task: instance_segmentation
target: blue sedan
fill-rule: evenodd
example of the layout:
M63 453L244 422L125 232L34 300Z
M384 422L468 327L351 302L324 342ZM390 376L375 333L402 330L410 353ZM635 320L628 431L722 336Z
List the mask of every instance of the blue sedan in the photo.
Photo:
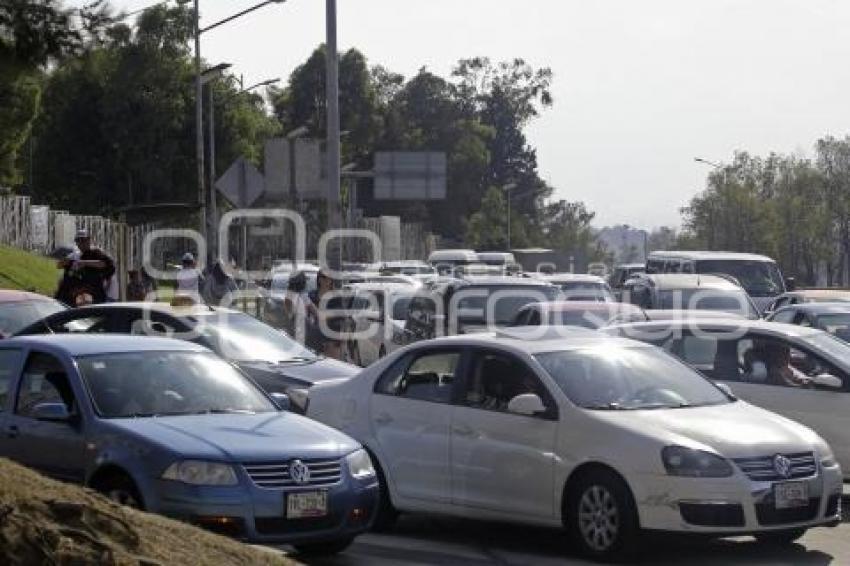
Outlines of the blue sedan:
M85 484L124 504L183 520L251 542L292 543L301 554L338 553L370 526L378 501L378 481L369 456L351 437L283 409L285 396L269 397L238 370L204 348L188 342L162 338L103 335L70 335L15 338L0 343L0 454L55 478Z

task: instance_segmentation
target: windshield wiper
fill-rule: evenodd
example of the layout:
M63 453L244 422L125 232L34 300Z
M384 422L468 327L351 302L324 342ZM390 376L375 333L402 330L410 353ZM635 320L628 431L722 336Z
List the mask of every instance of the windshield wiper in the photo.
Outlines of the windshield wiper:
M603 404L585 405L582 407L586 409L597 410L630 410L630 408L624 407L616 402L609 402L611 403Z
M194 414L256 414L256 412L252 410L245 409L227 408L212 408L210 409L206 409L195 412Z

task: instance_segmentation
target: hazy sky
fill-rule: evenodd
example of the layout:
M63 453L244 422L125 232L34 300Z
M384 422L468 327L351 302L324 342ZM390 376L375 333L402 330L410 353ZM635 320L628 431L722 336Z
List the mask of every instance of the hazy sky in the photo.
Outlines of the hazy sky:
M695 155L712 160L729 160L736 148L762 154L772 151L810 154L818 136L850 134L850 2L837 0L382 0L338 0L339 47L358 47L371 61L410 76L423 66L445 75L459 58L481 55L497 60L521 57L536 66L552 67L555 105L528 128L529 141L537 148L540 172L556 189L558 198L585 201L597 214L597 226L623 222L642 227L680 223L679 208L703 187L709 167L693 162ZM202 54L210 63L227 62L250 83L278 76L285 78L325 37L323 0L290 0L280 5L271 5L202 36ZM201 0L202 27L254 4L259 0ZM132 10L151 4L151 0L112 0L115 6Z

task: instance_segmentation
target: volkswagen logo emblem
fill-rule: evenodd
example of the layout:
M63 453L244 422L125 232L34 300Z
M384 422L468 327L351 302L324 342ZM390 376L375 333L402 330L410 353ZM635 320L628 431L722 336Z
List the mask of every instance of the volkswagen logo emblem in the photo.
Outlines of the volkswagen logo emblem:
M776 454L773 459L773 465L774 469L778 475L784 478L788 478L791 474L791 462L789 458L780 454Z
M289 466L289 474L291 478L295 483L300 485L307 484L310 480L310 471L308 466L301 461L296 459L291 462Z

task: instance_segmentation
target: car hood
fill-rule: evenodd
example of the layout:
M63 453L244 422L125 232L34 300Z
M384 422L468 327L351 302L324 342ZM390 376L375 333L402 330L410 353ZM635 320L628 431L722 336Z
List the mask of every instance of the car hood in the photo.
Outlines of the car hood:
M680 445L698 449L713 450L728 458L754 457L782 453L813 451L819 443L819 439L813 431L793 421L741 401L724 405L688 408L626 411L593 411L598 417L612 425L651 436L666 445Z
M359 444L346 435L320 423L292 413L280 412L271 412L249 415L196 415L104 420L114 433L133 436L136 440L158 445L174 453L179 457L236 462L253 462L278 461L293 458L338 458L356 449Z
M286 363L278 364L261 361L244 361L236 362L239 368L252 377L263 383L270 379L281 378L290 383L306 387L310 386L317 382L329 379L350 378L359 372L360 368L350 364L329 358L320 358L314 361L302 363Z

